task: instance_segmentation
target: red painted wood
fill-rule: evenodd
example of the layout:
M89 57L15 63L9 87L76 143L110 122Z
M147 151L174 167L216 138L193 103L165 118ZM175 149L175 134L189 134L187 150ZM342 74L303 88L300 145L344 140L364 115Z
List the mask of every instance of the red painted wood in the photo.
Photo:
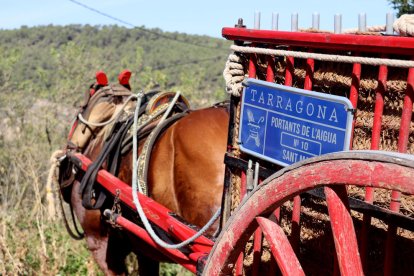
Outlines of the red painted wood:
M313 77L314 71L315 61L312 59L307 59L306 68L306 73L304 83L304 89L307 90L312 90L313 81Z
M371 226L371 216L364 214L363 219L360 237L360 252L362 264L365 271L367 270L367 266L366 265L367 261L368 247L369 245L368 240L369 230ZM369 203L373 203L374 197L374 189L370 187L366 187L365 196L365 202Z
M258 276L259 274L259 268L261 260L262 242L262 233L261 229L257 229L254 234L253 245L253 255L252 274L254 276Z
M241 185L240 190L241 188L240 193L241 197L240 200L244 200L243 199L245 196L247 192L247 184L246 173L247 172L243 171L241 173Z
M381 138L381 134L382 120L384 105L384 94L387 88L386 84L387 80L388 70L387 66L379 66L378 80L378 84L376 89L375 100L375 104L373 125L372 129L371 150L378 150ZM364 265L367 254L368 238L368 232L371 222L371 217L364 214L361 235L361 259ZM374 192L372 188L368 187L366 189L365 201L369 203L373 203L373 198ZM381 57L386 58L386 55Z
M358 249L358 245L355 231L349 209L348 198L346 192L346 186L340 187L325 187L325 192L334 240L338 262L341 274L342 275L364 275L361 261Z
M262 184L240 207L237 213L230 218L220 238L216 242L204 271L205 275L216 275L228 273L228 265L236 262L240 251L244 246L257 227L254 221L260 215L268 215L269 210L273 210L295 195L310 189L326 185L335 186L340 186L345 183L362 187L368 186L399 190L410 195L414 194L414 168L399 165L386 162L371 160L362 153L358 153L364 160L355 160L343 159L318 161L287 170L280 171Z
M278 264L281 271L283 275L305 275L305 274L295 253L290 243L283 230L279 225L275 223L270 220L263 217L257 217L256 220L262 230L267 241L268 241L273 255Z
M280 223L280 208L276 208L275 212L274 210L274 215L278 223Z
M361 72L361 64L357 63L354 63L353 66L350 94L349 98L355 110L357 110L359 92ZM368 241L368 232L370 225L371 217L364 214L363 217L363 221L360 238L360 251L363 268L365 267L365 263L367 251ZM351 136L350 143L350 149L354 148L353 147L353 143L354 129L357 116L354 116L353 120ZM365 201L369 202L370 195L373 195L373 189L370 187L366 187L366 192Z
M357 63L353 63L353 69L351 77L352 81L351 82L351 86L349 99L351 102L355 110L357 108L359 91L361 72L361 64ZM352 127L351 137L350 142L350 149L352 149L353 143L354 128L356 120L356 116L354 116Z
M403 153L407 152L408 139L410 127L414 97L414 93L413 89L414 85L414 68L410 68L408 72L407 83L407 87L406 92L404 98L403 109L401 119L401 123L398 144L398 151Z
M293 249L294 247L295 252L299 252L300 236L300 224L301 204L301 198L299 195L294 197L293 203L292 218L292 224L291 229L292 227L291 235L291 239Z
M359 91L360 82L361 72L361 64L357 63L354 63L353 65L353 69L351 79L352 77L351 84L350 95L349 99L351 102L354 108L356 108L357 107Z
M414 85L414 68L410 68L408 72L406 93L405 93L402 113L400 129L398 143L398 151L404 153L407 151L408 139L410 128L414 98L414 93L413 89ZM387 238L385 252L386 252L385 259L384 271L384 275L392 275L392 271L394 254L394 249L395 237L397 232L397 228L393 225L389 225L387 233ZM390 210L395 212L399 212L400 206L400 201L401 193L397 191L392 191L391 195Z
M275 65L274 61L274 57L270 56L268 56L267 59L268 64L267 64L266 81L270 82L274 82L274 69L273 69Z
M294 58L292 57L286 57L285 82L284 86L285 85L288 86L292 86L293 82L294 68Z
M148 197L138 192L138 197L141 203L149 221L150 221L165 231L173 234L180 233L181 238L184 237L188 238L194 235L196 232L170 215L171 211ZM135 206L132 197L132 188L127 184L122 181L105 170L99 170L97 177L97 182L112 194L116 196L116 190L120 189L120 200L129 207L135 210ZM213 246L213 242L204 236L201 236L194 241L189 247L196 252L209 252ZM86 171L92 162L88 158L81 154L74 154L75 157L82 162L82 170ZM170 230L172 226L177 231L171 232ZM175 238L180 239L180 236Z
M243 274L243 261L244 255L242 251L239 256L237 260L235 271L235 276L242 276Z
M168 249L160 246L155 243L149 235L146 230L142 228L134 223L121 216L118 216L115 221L119 225L126 229L145 242L150 246L162 252L165 256L169 258L174 262L181 265L190 271L194 273L196 272L196 268L197 260L192 260L190 259L180 251L176 249Z
M374 150L378 150L379 148L381 132L381 127L382 119L384 104L384 100L383 96L386 89L386 83L388 70L386 66L380 66L379 68L378 85L376 89L375 102L374 118L372 130L372 134L371 149Z
M256 67L257 59L255 54L251 54L250 56L249 63L249 67L248 72L249 78L256 78ZM253 44L252 46L254 46Z
M395 226L391 224L389 225L388 226L387 233L387 237L385 245L385 252L384 271L384 275L387 276L393 275L392 268L393 270L393 265L395 249L395 239L397 232L398 227ZM399 203L400 193L395 191L393 191L391 195L391 202L390 207L393 203L394 204L393 208L398 210L394 210L392 211L398 212L399 208Z
M337 50L358 51L362 49L367 52L379 53L412 54L414 50L414 46L413 39L409 37L391 36L377 36L363 35L341 34L314 33L304 32L294 32L267 30L255 30L243 28L222 28L222 36L229 40L235 40L262 43L267 43L281 45Z

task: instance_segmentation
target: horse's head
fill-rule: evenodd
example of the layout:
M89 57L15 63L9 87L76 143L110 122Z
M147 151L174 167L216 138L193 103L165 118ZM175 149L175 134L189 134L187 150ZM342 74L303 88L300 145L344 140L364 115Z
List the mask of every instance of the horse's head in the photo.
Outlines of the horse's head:
M69 147L79 151L83 151L90 140L94 136L113 121L119 114L122 109L130 109L132 105L132 102L124 103L132 94L129 83L130 71L126 70L119 75L119 84L109 84L106 75L102 71L96 72L96 83L91 85L89 90L85 92L84 99L68 138Z

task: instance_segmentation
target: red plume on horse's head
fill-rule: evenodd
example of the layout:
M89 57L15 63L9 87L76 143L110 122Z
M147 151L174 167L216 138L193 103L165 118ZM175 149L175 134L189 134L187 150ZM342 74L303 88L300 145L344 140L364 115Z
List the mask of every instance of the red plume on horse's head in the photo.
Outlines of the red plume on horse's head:
M129 81L131 76L131 71L127 69L123 70L119 75L118 78L119 84L124 85L129 85Z
M105 73L104 71L99 71L95 73L96 79L96 84L101 85L103 86L108 85L108 78Z
M95 75L96 79L96 80L95 84L91 85L90 91L89 92L90 96L93 96L96 91L101 87L108 85L108 79L105 73L105 72L101 71L97 71Z
M109 85L108 84L108 79L106 75L103 71L97 71L96 74L96 84L103 86Z

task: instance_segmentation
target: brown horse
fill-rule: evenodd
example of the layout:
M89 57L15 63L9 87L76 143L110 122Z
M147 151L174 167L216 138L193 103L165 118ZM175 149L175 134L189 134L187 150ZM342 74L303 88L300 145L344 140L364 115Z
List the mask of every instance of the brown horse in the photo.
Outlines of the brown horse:
M226 147L229 116L226 107L212 107L193 111L170 126L157 141L152 151L148 175L148 193L154 200L175 212L190 223L199 226L203 226L220 206L224 175L224 167L223 160ZM156 252L125 232L114 230L103 221L100 210L88 210L83 207L79 192L79 182L75 182L72 191L71 200L76 215L85 232L85 236L88 247L97 263L106 275L125 274L125 257L132 251L137 253L140 275L158 275L158 261L167 261ZM103 137L100 133L88 143L83 153L92 160L96 159L103 145ZM126 183L131 183L132 165L132 151L122 158L120 170L118 177ZM217 222L213 225L211 233L217 228Z

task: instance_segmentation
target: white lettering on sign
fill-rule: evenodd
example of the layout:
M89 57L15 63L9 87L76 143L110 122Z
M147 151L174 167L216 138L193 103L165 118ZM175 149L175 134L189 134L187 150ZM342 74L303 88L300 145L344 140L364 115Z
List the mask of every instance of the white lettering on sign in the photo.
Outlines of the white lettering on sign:
M272 116L271 119L271 126L288 132L301 135L305 137L308 137L316 141L320 141L335 144L337 143L337 135L335 132L331 132L327 130L316 128L318 127L312 127L304 125L294 122Z
M273 103L273 95L271 94L270 93L268 97L268 101L267 105L273 106L272 101Z
M336 134L325 130L323 130L316 128L312 128L311 134L311 138L315 140L317 140L330 143L332 144L336 144L337 139Z
M288 150L286 150L284 148L283 152L283 156L282 158L287 161L293 163L297 162L298 155L299 154Z
M278 94L275 98L273 94L255 90L251 88L250 93L250 101L259 103L267 106L268 107L273 107L273 110L278 109L284 111L296 112L298 115L302 114L311 117L316 116L316 118L323 120L327 120L333 122L338 123L337 110L333 105L328 107L321 104L309 103L305 103L301 100L296 101L289 97L285 96L283 97Z
M295 152L289 150L283 149L282 154L282 159L289 162L293 163L309 158L305 156Z
M277 96L277 100L276 107L282 109L283 108L282 105L283 98L281 96ZM271 106L273 106L272 104Z
M300 134L300 124L298 123L293 122L285 120L280 118L272 117L271 122L271 126L277 128L293 133Z
M253 90L252 88L251 93L252 96L251 101L254 102L256 101L254 99L257 93L257 90Z
M336 109L333 109L333 110L329 119L329 121L339 122L338 121L336 111Z
M263 93L260 93L259 100L258 102L262 104L265 104L265 99Z
M293 111L292 110L291 100L289 97L288 99L285 110Z
M302 113L303 109L303 101L298 101L296 104L296 112L300 114Z

